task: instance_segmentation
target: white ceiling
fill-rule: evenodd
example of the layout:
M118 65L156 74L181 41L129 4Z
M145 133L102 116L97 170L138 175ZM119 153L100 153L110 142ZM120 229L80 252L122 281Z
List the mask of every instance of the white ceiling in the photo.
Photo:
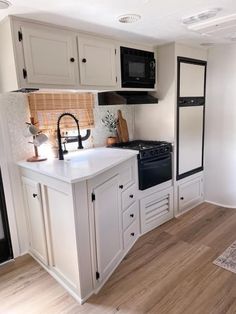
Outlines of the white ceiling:
M217 16L222 16L236 13L236 0L11 0L12 6L6 10L0 10L0 20L10 14L25 17L76 28L87 31L109 35L135 42L135 41L154 45L172 41L176 41L185 43L198 44L205 42L226 42L215 38L206 37L188 29L180 23L182 18L213 8L223 8ZM127 13L136 13L142 16L141 20L133 24L122 24L117 21L118 16Z

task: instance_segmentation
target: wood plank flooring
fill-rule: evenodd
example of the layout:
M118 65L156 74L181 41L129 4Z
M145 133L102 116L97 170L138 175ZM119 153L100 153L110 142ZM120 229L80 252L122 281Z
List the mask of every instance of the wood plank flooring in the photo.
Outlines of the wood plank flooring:
M0 267L0 314L56 314L60 313L71 314L83 313L100 314L116 313L129 314L142 314L146 313L163 314L236 314L236 275L212 264L213 260L223 252L236 238L236 209L227 209L210 204L204 203L179 218L174 219L140 238L136 244L98 295L93 296L82 307L52 278L28 255L17 259L16 261Z

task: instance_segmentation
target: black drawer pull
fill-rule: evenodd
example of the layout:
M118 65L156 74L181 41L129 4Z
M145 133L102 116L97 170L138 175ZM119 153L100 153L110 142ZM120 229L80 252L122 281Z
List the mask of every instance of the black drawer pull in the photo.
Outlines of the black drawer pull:
M87 61L86 58L83 58L82 61L84 63L88 62Z
M134 198L134 195L132 194L128 196L131 198Z
M123 189L124 186L123 185L119 185L119 188L122 189Z
M36 198L38 195L35 193L33 193L33 198Z
M180 200L184 200L184 197L181 197Z
M75 62L75 60L72 56L72 58L70 58L70 62L73 62L71 63Z
M133 232L129 235L134 236L135 236L135 233Z
M134 214L130 214L130 217L133 218L134 216Z

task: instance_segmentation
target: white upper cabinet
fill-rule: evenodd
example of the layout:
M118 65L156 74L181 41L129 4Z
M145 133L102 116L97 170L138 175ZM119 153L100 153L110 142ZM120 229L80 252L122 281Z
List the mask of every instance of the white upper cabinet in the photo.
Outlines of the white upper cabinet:
M80 80L81 85L94 86L110 86L114 87L117 85L116 70L116 46L112 42L101 39L97 39L89 36L79 36L78 40L79 56Z
M3 79L0 82L0 92L7 92L20 89L37 88L55 89L108 90L121 89L120 46L128 44L119 41L94 35L88 35L76 29L71 29L61 26L45 24L44 23L11 16L3 21L0 26L0 41L5 43L0 46L0 75Z
M78 83L78 66L76 42L76 35L72 32L40 26L41 27L26 24L21 27L23 37L22 41L23 47L25 65L25 69L27 72L26 80L27 84L52 85L56 85L76 87Z

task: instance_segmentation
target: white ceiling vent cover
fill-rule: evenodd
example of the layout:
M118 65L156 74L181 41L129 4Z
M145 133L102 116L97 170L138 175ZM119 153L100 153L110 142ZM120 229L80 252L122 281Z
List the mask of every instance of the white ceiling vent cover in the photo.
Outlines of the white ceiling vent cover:
M130 23L134 23L141 19L141 16L137 14L124 14L126 15L122 15L118 17L118 21L121 23L126 23L124 24Z
M236 14L234 14L227 16L213 19L213 20L205 22L199 23L193 25L189 25L187 29L192 30L200 33L203 35L210 36L223 39L230 39L235 38L236 30Z

